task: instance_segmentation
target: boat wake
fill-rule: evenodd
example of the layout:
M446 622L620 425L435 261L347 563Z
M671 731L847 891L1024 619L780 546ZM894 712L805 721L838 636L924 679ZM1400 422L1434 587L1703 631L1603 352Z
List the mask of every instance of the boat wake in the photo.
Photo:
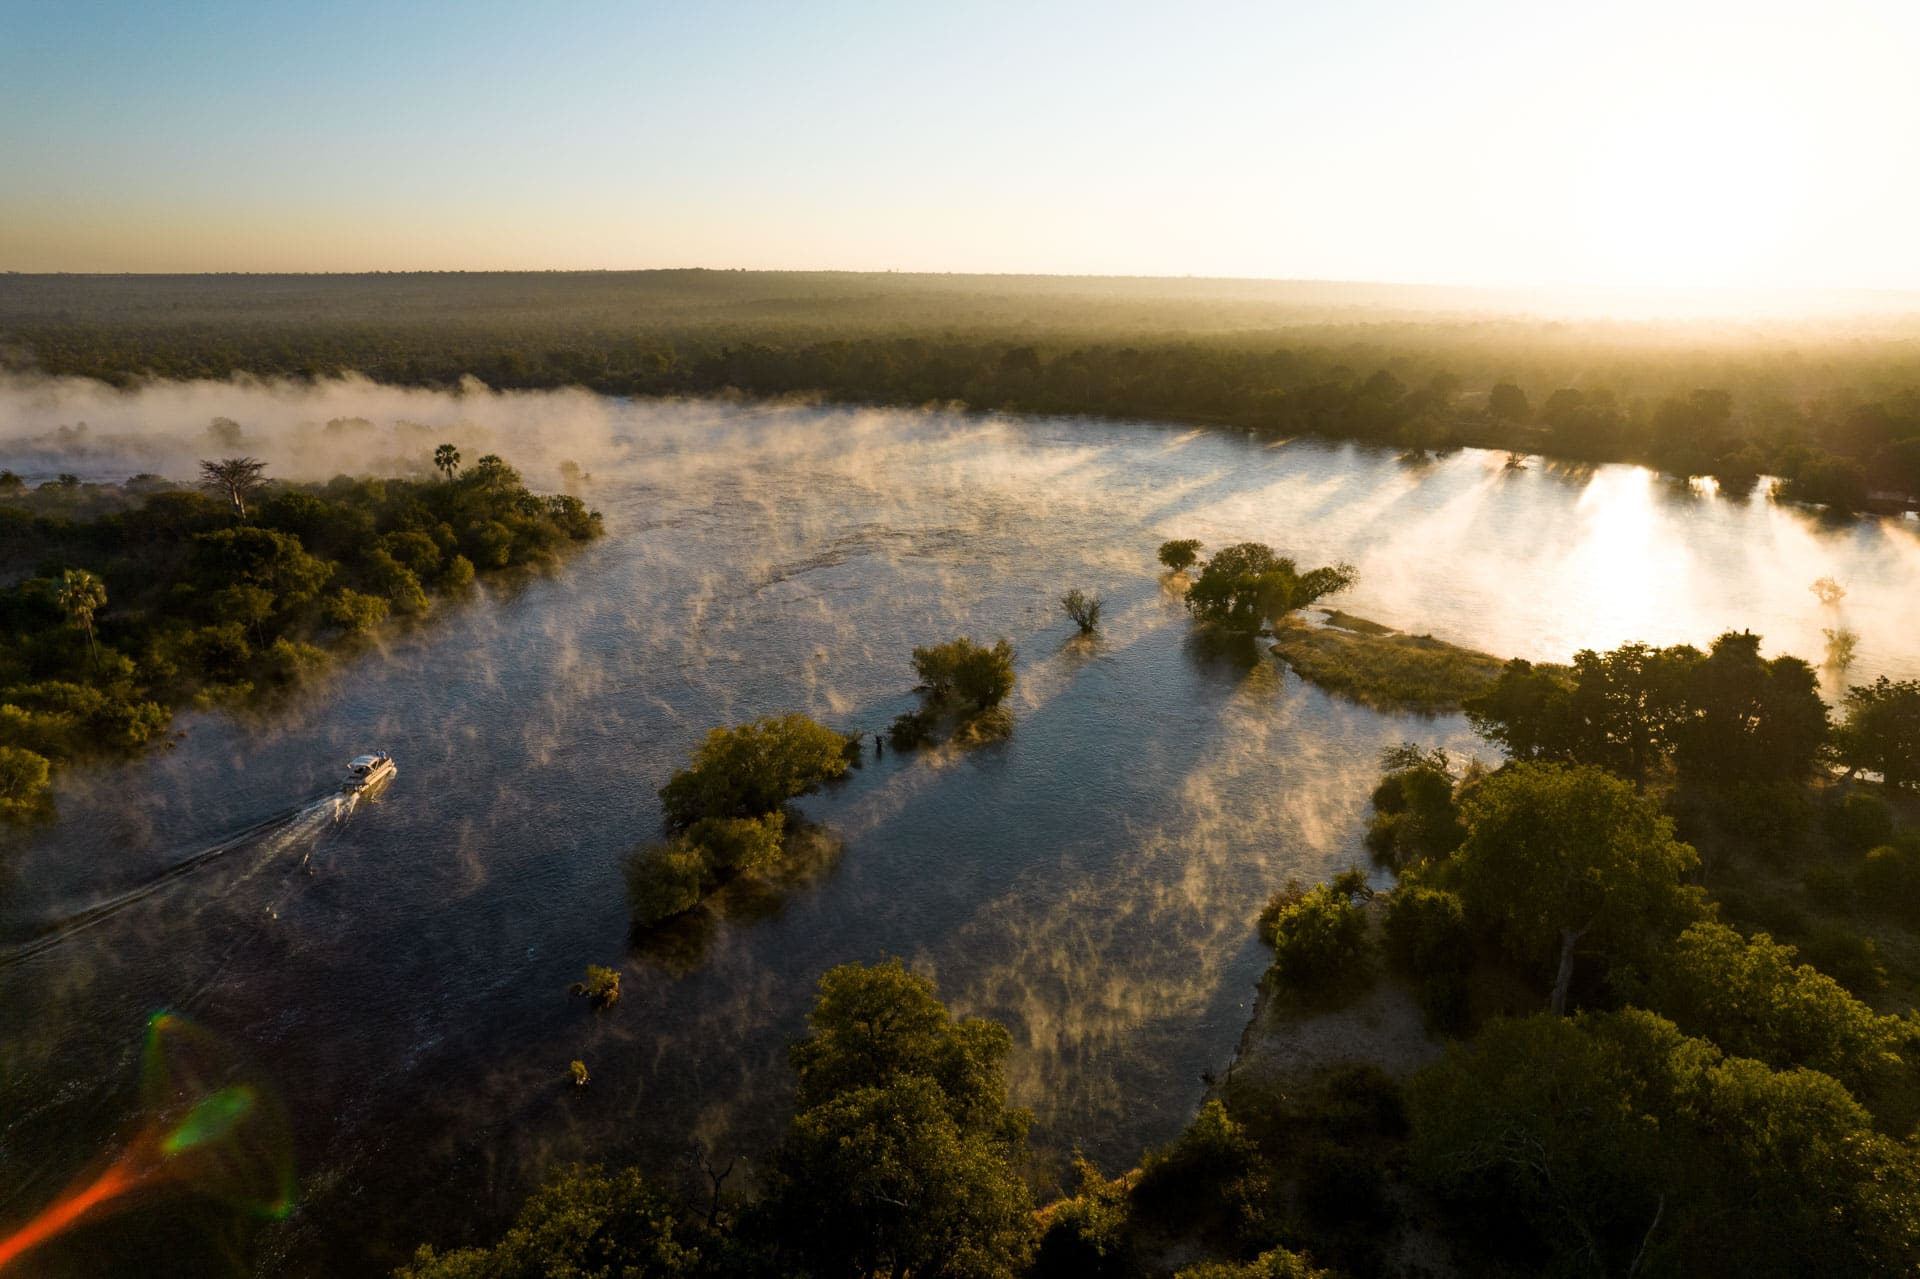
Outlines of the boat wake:
M249 869L222 887L221 896L275 864L296 848L301 852L299 866L306 867L321 838L351 815L357 805L358 795L329 794L298 807L289 809L230 833L218 843L186 854L139 884L84 909L45 924L17 944L0 950L0 971L13 966L58 945L148 899L215 862L247 849L258 853Z

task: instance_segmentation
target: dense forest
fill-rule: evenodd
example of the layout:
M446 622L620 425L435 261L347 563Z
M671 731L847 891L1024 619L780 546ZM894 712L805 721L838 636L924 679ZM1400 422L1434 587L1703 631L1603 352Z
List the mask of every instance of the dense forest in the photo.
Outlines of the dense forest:
M627 273L330 276L0 277L0 357L15 369L133 384L143 378L322 377L350 372L404 385L452 386L469 377L501 389L577 385L615 395L816 395L847 402L905 405L960 401L978 408L1229 424L1278 435L1307 432L1419 451L1471 444L1587 461L1630 461L1748 491L1763 474L1785 480L1787 496L1854 511L1920 493L1920 331L1909 316L1864 322L1691 326L1603 320L1548 321L1513 312L1524 300L1471 291L1257 282L667 271Z
M480 573L548 560L568 544L598 536L601 518L572 495L533 495L503 458L487 455L462 472L458 450L447 444L438 452L439 481L338 478L324 486L276 483L249 457L204 462L200 489L145 475L118 485L86 484L69 475L29 489L10 471L0 473L0 658L0 820L45 812L50 767L89 755L137 749L164 734L174 706L240 706L290 689L326 663L329 649L350 644L388 622L423 617L436 594L458 594Z

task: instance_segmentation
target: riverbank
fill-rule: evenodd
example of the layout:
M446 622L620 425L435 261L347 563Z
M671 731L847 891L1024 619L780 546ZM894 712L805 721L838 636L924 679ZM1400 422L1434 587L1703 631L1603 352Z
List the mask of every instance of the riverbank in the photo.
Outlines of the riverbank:
M1378 710L1438 714L1459 710L1463 701L1485 690L1497 677L1505 662L1498 657L1424 635L1409 635L1364 618L1328 609L1319 623L1288 617L1275 626L1272 651L1302 678L1323 689Z

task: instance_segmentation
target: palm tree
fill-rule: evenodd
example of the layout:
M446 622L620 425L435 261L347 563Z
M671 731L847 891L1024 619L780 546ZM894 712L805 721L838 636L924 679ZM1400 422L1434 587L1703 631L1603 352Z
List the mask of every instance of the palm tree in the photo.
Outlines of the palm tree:
M97 650L94 643L93 620L95 612L108 601L103 581L85 569L66 569L57 602L73 621L83 627L87 636L91 660L97 665Z
M246 514L245 497L262 486L261 474L267 466L265 462L244 456L213 461L201 460L202 487L228 495L237 517L244 519Z
M434 457L434 465L450 480L456 476L461 458L460 452L450 443L438 445Z

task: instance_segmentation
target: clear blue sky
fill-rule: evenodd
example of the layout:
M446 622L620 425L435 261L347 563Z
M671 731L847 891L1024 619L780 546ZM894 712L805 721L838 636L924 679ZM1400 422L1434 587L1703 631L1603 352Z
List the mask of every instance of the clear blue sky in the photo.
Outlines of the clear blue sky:
M257 270L709 266L1232 275L1514 284L1599 283L1919 287L1920 3L1846 0L1825 5L1631 0L1615 5L1367 0L1338 4L455 4L101 3L0 0L0 270Z

